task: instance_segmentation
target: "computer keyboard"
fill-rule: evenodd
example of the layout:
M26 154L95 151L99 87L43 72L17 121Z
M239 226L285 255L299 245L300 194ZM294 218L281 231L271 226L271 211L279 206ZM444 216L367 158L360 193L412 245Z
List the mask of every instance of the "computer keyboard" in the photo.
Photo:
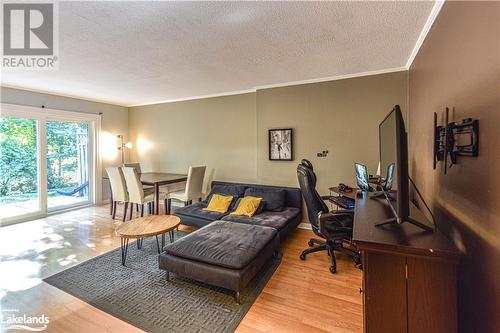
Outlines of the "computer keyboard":
M335 204L343 208L348 209L353 209L355 206L355 200L345 196L331 196L329 200Z

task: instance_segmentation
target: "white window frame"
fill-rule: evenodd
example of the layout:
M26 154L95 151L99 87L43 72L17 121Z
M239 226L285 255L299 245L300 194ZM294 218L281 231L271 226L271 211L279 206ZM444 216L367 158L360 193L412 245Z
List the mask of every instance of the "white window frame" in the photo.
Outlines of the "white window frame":
M102 201L102 196L102 179L98 176L102 174L102 163L99 152L99 140L101 133L101 117L97 114L86 113L70 111L37 107L1 103L0 117L13 117L38 120L37 133L37 148L39 203L39 211L2 219L1 218L0 225L3 226L45 217L51 214L73 209L80 208L86 205L94 205ZM47 180L46 141L46 121L65 121L84 122L89 125L89 162L90 167L89 174L89 202L79 203L62 207L54 207L48 210L47 199Z

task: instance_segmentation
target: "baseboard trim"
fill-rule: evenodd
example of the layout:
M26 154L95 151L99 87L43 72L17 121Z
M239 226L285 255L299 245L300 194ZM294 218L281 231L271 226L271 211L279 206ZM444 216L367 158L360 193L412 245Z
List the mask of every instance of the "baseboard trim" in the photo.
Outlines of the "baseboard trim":
M310 223L303 222L299 224L298 227L300 229L312 230L312 228L310 224Z

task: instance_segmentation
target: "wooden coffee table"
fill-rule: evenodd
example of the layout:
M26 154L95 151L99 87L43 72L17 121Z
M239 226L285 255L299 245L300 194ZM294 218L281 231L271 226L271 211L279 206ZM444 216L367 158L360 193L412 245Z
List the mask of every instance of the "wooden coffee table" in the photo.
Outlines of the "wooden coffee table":
M157 236L162 235L162 249L165 244L165 233L169 232L170 238L170 242L174 242L174 235L173 231L178 227L181 221L179 217L171 215L150 215L148 216L139 218L129 221L123 223L117 227L116 232L121 237L121 249L122 265L125 265L128 248L129 239L137 239L137 247L139 250L142 246L143 240L146 237L150 237L155 236L159 255L161 251Z

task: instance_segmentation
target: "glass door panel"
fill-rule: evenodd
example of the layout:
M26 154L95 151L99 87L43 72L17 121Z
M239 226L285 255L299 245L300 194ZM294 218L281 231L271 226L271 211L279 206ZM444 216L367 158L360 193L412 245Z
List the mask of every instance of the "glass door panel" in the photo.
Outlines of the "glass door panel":
M38 162L38 121L33 119L29 119L13 117L2 117L0 120L0 219L10 218L40 212L41 208L40 199L39 177Z
M89 127L88 123L82 122L50 121L46 121L47 174L47 201L49 211L71 207L90 203L89 190Z

